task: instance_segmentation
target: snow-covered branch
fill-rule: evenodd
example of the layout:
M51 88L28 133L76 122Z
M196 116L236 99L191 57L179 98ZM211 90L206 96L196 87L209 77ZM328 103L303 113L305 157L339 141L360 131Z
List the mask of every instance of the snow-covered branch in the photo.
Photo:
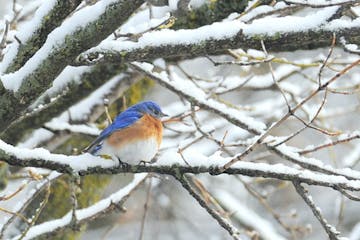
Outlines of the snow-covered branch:
M249 153L255 147L254 143L258 145L263 141L259 141L275 124L273 125L265 132L265 124L247 116L242 112L234 108L230 108L224 104L208 97L203 91L190 81L180 78L175 74L173 74L171 80L165 71L158 73L152 71L154 66L146 63L135 63L131 64L138 70L146 74L157 81L162 85L174 92L180 96L184 97L194 104L204 109L219 115L235 125L244 129L258 136L253 143L253 147L249 151L249 148L242 153L235 156L231 161L237 161L239 157L241 158ZM276 142L280 139L269 136L263 142L269 150L273 151L280 157L297 164L309 170L339 175L352 179L360 179L360 172L349 169L335 169L329 165L325 165L319 160L312 158L308 158L300 155L298 149L289 147L284 144L277 146ZM286 115L290 116L293 113L289 111ZM275 123L277 124L283 121L279 121ZM300 105L298 104L295 108L296 108Z
M161 155L155 164L120 166L118 162L93 156L87 153L77 156L68 156L60 154L53 154L46 150L41 148L35 149L25 149L14 147L3 142L0 142L0 158L11 165L18 166L45 168L63 173L77 173L81 175L98 174L116 174L126 172L137 173L148 172L152 172L172 175L188 173L198 174L202 173L219 174L218 169L232 158L224 158L217 154L208 158L199 154L191 154L186 160L186 164L179 153L171 152ZM321 174L309 171L298 170L281 164L272 165L263 163L238 162L222 173L227 174L239 174L254 177L273 178L281 180L290 181L296 180L302 182L312 185L316 185L334 188L340 188L355 191L360 191L360 180L349 180L341 176L326 174Z
M76 225L80 225L89 221L105 215L110 212L122 206L129 197L132 192L147 178L147 174L134 174L134 178L129 184L115 192L108 197L101 200L95 204L87 208L79 209L75 211L76 218L75 223ZM63 218L53 220L36 225L30 228L27 233L23 239L33 239L42 235L47 234L52 234L63 229L67 227L73 227L72 217L72 213L71 211L62 217ZM11 239L19 239L21 236L17 236Z
M19 29L16 35L18 40L13 42L8 51L1 65L0 72L4 72L8 73L16 71L42 46L50 32L60 25L67 16L78 7L82 0L50 0L43 3L31 21L29 21Z
M309 49L330 46L332 41L329 41L335 32L337 38L345 37L349 43L360 44L358 37L360 30L359 25L360 19L352 20L337 20L328 21L336 12L338 7L331 7L325 8L320 11L307 16L301 17L290 16L261 19L257 20L250 24L246 24L238 20L221 22L191 30L165 30L150 32L145 34L135 42L123 40L107 40L103 42L98 46L89 50L82 54L77 58L76 65L90 65L102 62L125 62L151 60L161 57L166 53L166 58L181 57L185 57L189 58L193 57L220 54L225 53L227 49L262 49L261 45L261 41L265 42L268 50L275 51L287 51L303 49Z
M16 72L1 76L2 85L0 89L0 93L8 96L5 98L1 98L0 104L4 107L0 113L0 118L4 124L0 128L2 130L21 114L23 110L43 92L44 92L56 77L66 66L70 64L77 55L91 47L96 45L118 28L121 24L125 22L128 18L144 1L110 0L105 0L84 8L75 13L69 18L64 21L61 26L57 28L49 34L45 43L23 67ZM12 91L16 92L14 95Z

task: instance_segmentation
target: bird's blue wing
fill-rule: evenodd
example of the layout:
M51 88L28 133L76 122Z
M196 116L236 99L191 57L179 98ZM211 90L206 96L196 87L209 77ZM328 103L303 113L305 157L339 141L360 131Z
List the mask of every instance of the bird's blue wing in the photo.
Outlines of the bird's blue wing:
M91 154L95 154L99 149L98 145L107 137L115 131L125 128L130 126L140 119L142 116L142 114L136 111L131 111L131 109L128 109L120 114L116 117L113 123L103 130L100 134L84 151L86 152L90 152Z

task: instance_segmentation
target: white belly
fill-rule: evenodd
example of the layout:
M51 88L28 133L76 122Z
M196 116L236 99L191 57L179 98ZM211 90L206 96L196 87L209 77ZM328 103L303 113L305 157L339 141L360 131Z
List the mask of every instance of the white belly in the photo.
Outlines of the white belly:
M149 162L153 159L156 154L158 150L158 146L157 142L155 138L151 138L148 140L144 140L134 141L130 143L121 145L121 148L118 149L111 146L105 140L97 154L100 155L110 155L113 159L117 160L118 157L122 163L123 162L130 164L138 164L142 161Z

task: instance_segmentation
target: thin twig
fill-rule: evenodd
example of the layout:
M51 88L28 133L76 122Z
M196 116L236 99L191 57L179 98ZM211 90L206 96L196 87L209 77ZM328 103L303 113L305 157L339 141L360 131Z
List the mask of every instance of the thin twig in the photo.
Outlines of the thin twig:
M338 144L343 143L350 142L352 140L356 139L360 139L360 134L356 134L356 135L349 136L349 137L336 140L329 143L322 144L305 150L300 151L297 153L304 155L302 154L307 154L313 152L314 152L321 149L334 146Z
M29 224L29 222L27 218L21 214L20 213L11 211L4 208L0 207L0 211L10 214L14 216L16 216L20 218L25 222L28 224Z
M269 135L271 131L280 125L287 119L291 116L300 108L311 99L320 92L324 90L332 83L348 72L350 70L356 66L360 64L360 58L344 68L338 73L326 82L324 83L315 90L305 98L292 108L280 119L265 131L259 135L257 140L247 148L246 147L245 151L231 160L220 169L219 168L219 172L223 172L224 171L235 163L241 160L251 152Z
M12 193L8 195L2 196L0 197L0 201L6 201L14 197L15 196L25 188L28 184L28 182L21 185L21 186L17 188L17 190Z
M139 240L142 240L143 238L145 224L146 216L148 211L150 198L151 194L152 183L152 179L150 176L146 196L146 201L144 205L144 212L142 217L141 224Z
M265 199L262 195L258 193L255 189L245 182L240 176L236 176L236 177L243 185L248 192L259 201L261 205L265 206L264 207L273 217L286 231L293 235L294 234L293 232L295 228L288 225L282 220L281 219L280 215L274 211L274 210Z
M46 194L43 200L40 204L39 208L37 209L35 214L31 220L31 221L27 227L22 233L19 239L20 240L21 240L25 237L27 233L30 229L36 222L40 215L42 211L46 205L49 199L50 193L50 183L47 184Z
M314 4L310 3L306 1L298 1L288 0L284 0L284 2L288 4L292 4L304 6L314 8L322 8L334 6L342 6L354 4L359 2L356 0L351 0L336 2L329 1L328 3Z
M227 231L233 239L237 240L241 239L239 237L239 232L228 220L224 218L217 212L208 205L204 200L193 188L190 184L186 176L180 173L172 175L182 184L182 185L188 192L189 194L197 200L201 207L203 207L219 224L222 227Z
M305 202L310 208L314 215L316 217L323 227L328 235L330 240L340 240L339 233L334 226L330 225L327 221L322 215L321 211L320 210L314 203L311 196L309 195L307 190L302 186L300 182L293 181L293 184L298 194L302 197Z

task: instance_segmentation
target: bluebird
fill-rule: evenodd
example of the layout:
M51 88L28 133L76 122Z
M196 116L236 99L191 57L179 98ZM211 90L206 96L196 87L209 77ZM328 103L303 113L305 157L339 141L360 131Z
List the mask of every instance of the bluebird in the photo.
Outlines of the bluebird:
M137 164L141 162L150 162L154 157L158 151L162 140L162 136L163 128L161 118L167 115L162 112L158 104L152 101L144 101L130 107L116 117L113 123L103 130L100 134L84 151L88 152L94 155L104 155L109 156L114 159L118 159L120 164Z

